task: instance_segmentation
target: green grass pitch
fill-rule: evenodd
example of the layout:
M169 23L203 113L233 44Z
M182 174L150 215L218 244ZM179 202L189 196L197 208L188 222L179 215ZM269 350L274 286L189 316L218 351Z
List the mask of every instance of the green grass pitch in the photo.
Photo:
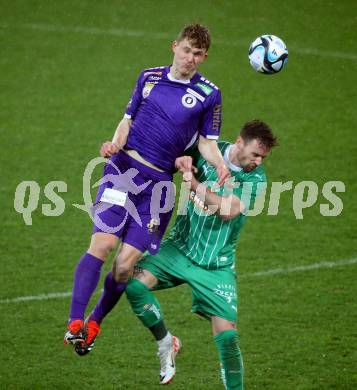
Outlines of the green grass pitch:
M171 59L170 42L184 23L197 20L209 26L214 38L209 58L200 71L221 88L223 96L223 117L222 138L233 142L241 124L257 117L268 122L279 137L280 145L265 163L270 182L293 182L293 188L302 181L314 181L320 190L315 204L303 211L303 219L296 219L293 209L293 190L282 193L278 215L267 215L267 202L261 215L250 219L243 231L238 250L239 296L239 328L246 375L246 389L290 390L357 389L356 285L357 231L356 227L357 99L356 3L352 1L209 1L88 1L0 0L0 165L1 169L0 312L0 389L154 389L158 387L158 360L154 341L130 311L125 297L104 323L94 351L84 358L77 357L62 341L70 301L70 297L12 302L8 299L71 291L73 268L90 241L91 223L87 215L71 205L82 203L82 175L88 161L97 155L101 142L110 138L122 115L138 73L142 68L169 64ZM191 296L188 287L158 293L169 329L182 338L183 348L172 389L220 389L218 359L208 323L190 313ZM273 33L285 41L289 50L289 64L279 75L267 76L253 72L246 57L249 45L257 35ZM37 181L41 189L37 210L32 213L32 226L26 226L22 217L14 208L14 194L19 182ZM65 204L64 213L56 217L43 216L42 205L49 202L44 195L45 184L55 180L67 182L67 192L60 194ZM340 216L325 217L320 214L320 204L331 204L322 195L323 184L329 181L342 181L346 191L337 194L344 203Z

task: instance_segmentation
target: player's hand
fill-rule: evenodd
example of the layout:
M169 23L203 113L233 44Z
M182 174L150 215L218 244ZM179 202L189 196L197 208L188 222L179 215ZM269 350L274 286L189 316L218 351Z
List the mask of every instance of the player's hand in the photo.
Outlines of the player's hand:
M199 171L198 170L192 163L193 160L191 156L184 156L176 158L175 162L175 166L183 175L183 181L192 183L194 177L193 173L197 173Z
M190 173L192 172L197 173L197 170L198 171L196 167L192 165L193 160L191 156L182 156L175 159L175 166L180 172L184 174L186 173Z
M225 181L231 177L230 171L224 162L223 162L217 166L216 170L218 177L218 185L221 186L225 183Z
M110 157L118 152L119 150L118 146L112 142L108 141L102 144L100 151L100 155L103 157Z

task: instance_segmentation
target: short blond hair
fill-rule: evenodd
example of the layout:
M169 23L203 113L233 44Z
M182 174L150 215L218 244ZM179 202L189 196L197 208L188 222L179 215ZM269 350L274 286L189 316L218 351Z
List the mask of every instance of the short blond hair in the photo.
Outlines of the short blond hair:
M207 27L198 23L192 23L185 26L179 34L177 40L179 42L187 38L193 46L197 48L202 48L208 50L211 44L211 38L210 33Z

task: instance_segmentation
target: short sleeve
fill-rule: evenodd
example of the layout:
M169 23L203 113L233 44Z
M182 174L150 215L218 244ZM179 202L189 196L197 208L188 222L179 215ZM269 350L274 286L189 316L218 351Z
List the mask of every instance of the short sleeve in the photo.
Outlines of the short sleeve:
M142 99L142 92L144 80L145 79L144 74L144 70L139 76L136 82L135 87L132 93L130 100L127 105L125 112L125 117L129 119L134 119L134 118L141 103Z
M215 89L213 93L206 99L207 103L207 107L205 109L203 117L200 123L199 132L203 137L216 140L219 138L221 126L222 118L222 102L221 93L219 89Z

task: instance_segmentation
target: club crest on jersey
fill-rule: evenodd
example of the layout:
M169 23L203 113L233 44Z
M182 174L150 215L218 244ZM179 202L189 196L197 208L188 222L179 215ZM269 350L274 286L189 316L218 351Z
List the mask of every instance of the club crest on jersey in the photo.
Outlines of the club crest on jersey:
M151 91L155 85L155 83L146 82L142 91L142 95L144 99L148 97Z
M194 107L195 106L197 102L197 98L191 94L189 92L182 97L182 103L185 107L190 108Z

